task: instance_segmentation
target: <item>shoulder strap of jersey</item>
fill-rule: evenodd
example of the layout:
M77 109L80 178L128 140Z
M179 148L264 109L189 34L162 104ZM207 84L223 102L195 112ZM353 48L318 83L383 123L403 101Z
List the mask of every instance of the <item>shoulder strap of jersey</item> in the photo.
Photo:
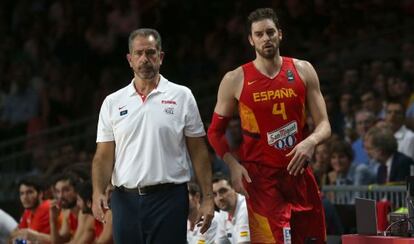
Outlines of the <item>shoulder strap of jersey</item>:
M257 70L253 63L254 62L250 62L243 65L242 66L244 74L244 81L251 81L260 78L260 74Z

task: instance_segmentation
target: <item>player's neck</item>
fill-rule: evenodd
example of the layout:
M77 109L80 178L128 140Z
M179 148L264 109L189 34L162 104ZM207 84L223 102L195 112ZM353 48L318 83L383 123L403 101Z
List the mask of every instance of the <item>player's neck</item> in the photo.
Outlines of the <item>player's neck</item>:
M30 211L33 212L31 213L35 212L35 210L39 207L40 203L40 202L36 204L32 207L26 209Z
M256 58L253 62L255 66L260 72L268 77L273 78L278 74L281 68L282 64L282 57L279 55L274 55L276 56L272 59L268 59L258 56Z
M144 80L137 77L134 78L134 86L138 94L144 95L146 96L153 90L157 87L160 80L160 76L158 75L153 78L154 79L148 80Z

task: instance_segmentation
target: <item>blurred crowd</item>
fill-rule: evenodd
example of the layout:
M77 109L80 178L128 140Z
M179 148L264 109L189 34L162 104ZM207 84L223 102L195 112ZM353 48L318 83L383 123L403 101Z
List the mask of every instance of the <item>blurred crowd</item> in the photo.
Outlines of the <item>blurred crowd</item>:
M407 174L413 173L414 143L414 35L414 0L336 0L293 0L251 1L245 0L225 1L177 0L173 1L117 0L18 0L0 2L0 72L0 142L16 137L67 124L77 119L97 114L105 96L127 84L132 76L126 62L127 38L131 30L144 26L158 29L163 37L163 47L167 56L160 72L181 84L193 87L204 86L209 97L215 97L219 83L224 73L251 59L255 55L247 40L245 17L253 8L266 6L273 7L279 15L283 34L280 54L308 60L314 65L319 76L333 132L331 140L317 147L312 165L319 184L350 185L379 184L402 181ZM50 177L75 162L90 164L92 150L68 144L52 151L42 150L33 155L36 165L34 171L45 173ZM236 154L241 138L240 125L236 115L227 133L232 149ZM212 114L214 102L198 103L205 123L209 121ZM215 171L228 172L224 164L211 152L211 158ZM308 119L307 128L312 131L312 121Z
M167 57L161 71L174 80L192 87L211 82L208 94L214 96L218 83L225 72L252 58L254 53L248 43L244 18L251 9L261 6L274 7L279 14L284 37L281 48L282 54L308 60L314 64L320 77L323 90L330 102L329 110L335 130L342 125L337 123L340 94L349 93L349 107L354 110L364 90L374 90L381 101L388 96L409 96L412 90L411 84L414 71L414 51L413 34L410 30L413 26L414 2L409 0L390 1L378 0L350 1L300 0L246 1L194 1L92 0L80 1L58 0L20 0L16 1L1 1L0 6L0 34L4 37L0 42L0 122L1 140L20 135L63 124L98 112L102 101L106 95L130 81L131 75L126 62L127 36L132 29L144 26L157 28L163 36L163 47ZM204 120L209 121L213 104L201 104ZM389 81L389 75L403 76L408 87L399 84L398 80Z

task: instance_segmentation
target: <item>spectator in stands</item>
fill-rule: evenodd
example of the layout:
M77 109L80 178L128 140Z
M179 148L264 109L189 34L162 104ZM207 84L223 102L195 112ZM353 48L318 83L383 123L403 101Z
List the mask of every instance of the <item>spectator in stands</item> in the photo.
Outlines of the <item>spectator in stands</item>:
M50 221L51 239L53 243L63 243L68 242L76 231L78 224L78 217L79 209L76 204L77 200L77 196L76 187L79 183L79 178L71 173L64 173L57 176L54 180L54 191L55 199L51 201L50 208Z
M314 160L311 165L314 175L319 187L321 188L324 184L329 184L328 173L328 172L332 170L330 162L329 153L329 145L327 141L316 146L314 156Z
M112 10L107 16L107 21L109 24L109 31L121 36L122 37L127 37L131 30L135 29L139 27L140 20L140 16L138 12L140 8L135 4L138 4L138 1L112 1L111 4ZM101 20L104 21L106 20Z
M353 93L349 91L345 91L341 93L340 98L339 104L340 114L343 126L342 129L344 132L344 136L345 140L351 143L355 140L354 124L354 114L355 104L354 93Z
M398 146L397 141L393 134L391 130L385 126L381 127L375 126L368 130L368 131L365 135L364 141L364 145L366 149L369 156L374 159L378 162L378 166L376 174L376 183L380 184L384 184L388 182L394 182L405 181L406 177L410 175L410 168L414 163L412 159L404 154L397 151Z
M213 191L215 204L220 210L217 217L218 225L216 243L227 243L226 241L233 244L250 243L250 233L247 209L245 197L234 190L229 179L223 174L218 173L213 176Z
M379 73L374 77L373 82L372 84L367 84L367 86L370 86L366 89L374 89L376 92L382 98L380 99L385 99L387 96L387 89L386 80L387 76L383 73Z
M0 244L7 244L8 239L13 230L18 226L18 224L14 219L13 217L12 217L1 209L0 210Z
M189 210L187 230L187 244L198 244L200 243L211 244L215 243L217 231L218 224L217 217L213 218L212 222L209 229L203 234L200 233L200 228L196 223L199 212L201 197L202 199L201 192L199 187L196 183L190 182L186 185L188 185L189 197Z
M413 103L407 108L406 115L406 121L405 123L408 129L413 130L414 130L414 103Z
M31 71L29 63L21 61L15 61L11 67L11 77L12 81L10 91L8 95L4 99L3 109L0 115L0 132L2 135L1 141L14 136L26 134L27 127L29 120L38 115L39 111L39 96L37 92L30 83L31 78Z
M343 131L344 126L344 122L341 116L339 105L337 99L337 94L334 94L333 91L331 91L323 93L323 97L326 103L326 107L329 118L329 121L331 125L332 133L334 135L339 137L343 137L344 135L344 129Z
M329 146L332 141L337 140L337 138L329 138L331 139L315 147L314 160L311 165L313 170L314 175L320 190L325 185L331 184L329 181L328 173L332 170L330 162ZM339 235L343 233L343 228L339 217L337 212L335 208L329 199L332 196L326 196L321 193L321 199L322 203L325 213L325 218L327 235Z
M352 144L353 154L354 152L354 158L352 163L357 164L368 164L369 160L368 154L367 153L364 148L363 143L363 139L365 134L368 130L368 129L374 125L376 119L374 114L372 112L365 110L360 110L355 113L355 126L358 137Z
M400 90L403 95L406 99L405 104L407 109L406 112L406 119L405 124L410 130L414 130L414 84L414 59L405 59L403 65L403 72L405 72L405 74L402 79L405 82L398 86L399 87L395 90Z
M32 176L33 177L26 177L19 182L19 190L20 200L23 207L25 209L17 229L14 230L10 237L14 242L14 239L22 239L34 242L50 242L50 232L49 215L50 201L48 200L43 201L43 183L40 178Z
M330 145L330 158L331 166L333 170L328 173L329 181L337 185L366 185L372 183L373 179L366 165L360 164L352 164L353 157L353 153L351 145L347 142L342 140L335 140Z
M398 72L400 73L395 73L389 76L387 80L387 90L389 99L397 99L401 100L405 108L407 108L410 104L410 100L412 95L412 91L411 86L412 88L413 79L410 75L402 73Z
M367 89L367 90L362 91L360 95L360 100L362 104L362 109L373 112L376 117L376 118L380 119L384 118L383 102L381 96L376 91L371 89Z
M94 91L93 98L92 106L94 111L99 111L100 107L106 96L116 90L116 88L114 88L114 80L118 79L115 74L115 70L113 69L108 68L103 71L102 72L100 76L99 81Z
M386 106L385 121L390 127L393 132L396 139L398 143L398 151L414 159L414 132L410 130L404 125L405 117L405 107L403 103L398 100L388 100Z
M357 88L360 81L360 74L358 69L356 68L348 68L343 71L343 74L341 84L341 90L350 91L352 91L356 89ZM346 93L347 92L343 93L346 94Z
M94 14L91 21L89 25L85 31L85 41L89 47L96 53L96 57L104 58L113 51L116 43L116 37L113 29L109 29L107 25L109 23L105 19L104 10L100 10L104 13Z

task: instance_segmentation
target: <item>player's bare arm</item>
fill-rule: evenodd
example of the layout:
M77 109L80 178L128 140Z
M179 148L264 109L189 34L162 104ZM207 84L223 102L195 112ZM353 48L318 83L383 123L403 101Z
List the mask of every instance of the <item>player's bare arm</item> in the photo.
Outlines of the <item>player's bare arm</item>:
M107 201L107 197L105 193L105 190L110 181L114 163L115 155L115 144L114 140L109 142L103 142L97 143L97 148L92 164L92 173L93 195L93 203L92 208L95 218L103 222L104 222L104 213L103 208L108 208Z
M214 112L220 116L230 118L233 114L234 110L237 105L237 100L239 99L242 89L244 76L242 68L238 66L238 68L234 70L227 73L223 78L220 84L218 92L217 101ZM231 178L234 189L238 192L248 197L248 194L244 187L242 182L243 178L250 183L251 181L246 169L242 166L230 152L225 152L222 156L222 158L229 167L231 174Z
M219 87L216 106L214 111L218 114L223 116L230 117L233 115L234 110L237 105L237 101L240 96L241 91L243 86L243 82L244 76L242 68L240 66L236 69L226 73L221 82Z
M294 149L289 154L285 155L292 158L287 168L290 174L296 175L299 173L303 173L304 169L307 165L307 163L311 158L317 145L330 136L331 130L326 109L326 105L321 92L320 87L319 80L315 70L309 62L301 60L295 60L295 65L299 74L306 85L306 102L312 118L315 124L315 130L304 140L294 147Z

